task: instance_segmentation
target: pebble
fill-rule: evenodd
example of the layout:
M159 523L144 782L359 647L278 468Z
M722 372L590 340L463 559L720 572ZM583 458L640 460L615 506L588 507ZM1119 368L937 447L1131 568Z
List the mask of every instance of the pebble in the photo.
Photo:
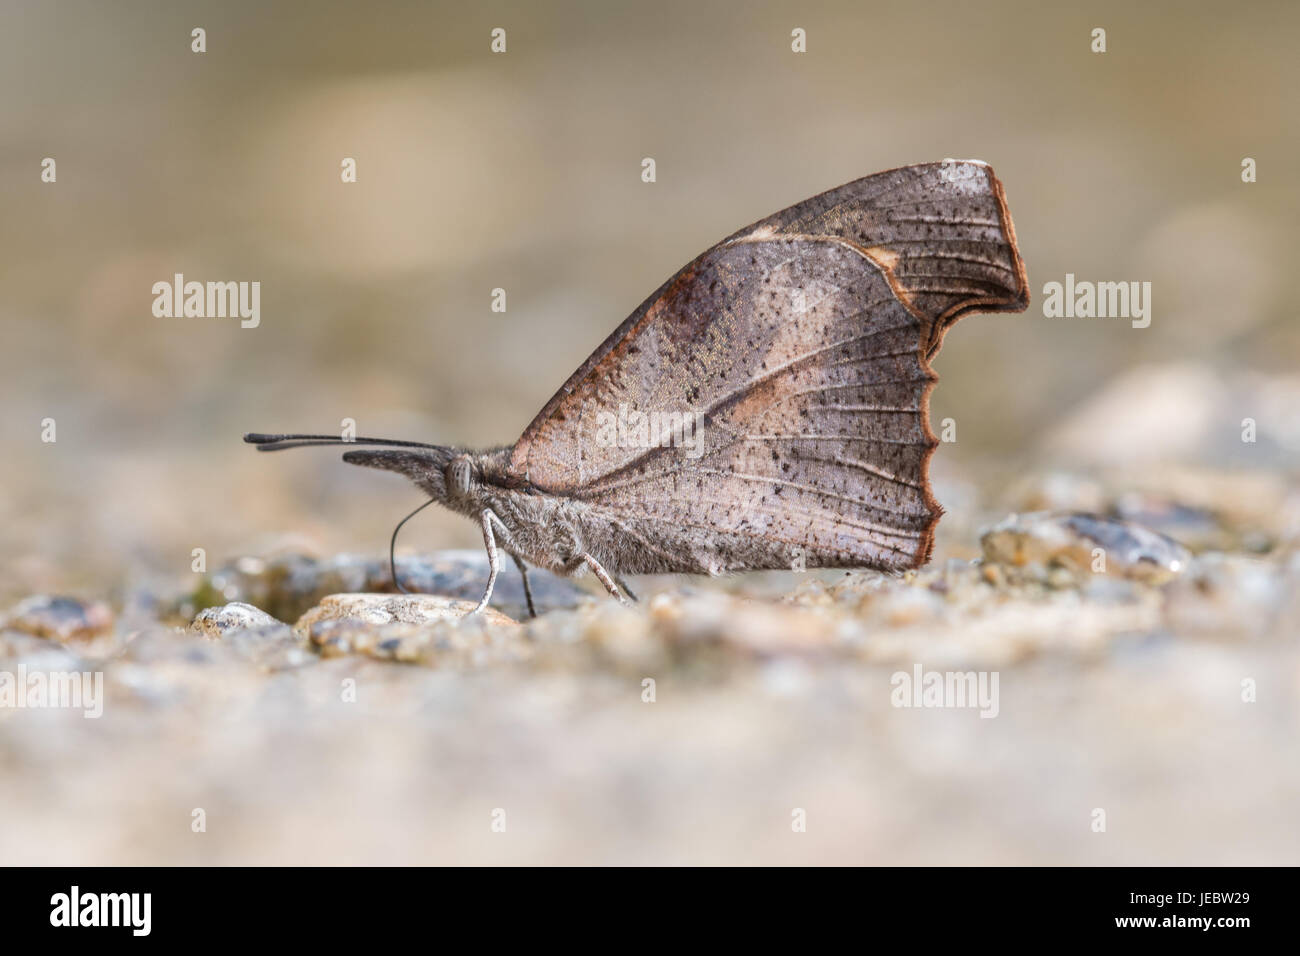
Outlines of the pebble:
M294 624L294 632L327 658L358 653L381 659L432 665L450 663L484 663L490 660L516 659L526 655L526 647L519 623L490 607L476 615L467 616L476 604L432 595L393 595L352 593L329 595Z
M462 622L476 605L472 602L425 594L395 595L364 593L329 594L316 606L300 617L293 628L303 634L318 622L338 620L354 621L371 626L395 623L423 625L439 621ZM502 626L517 626L518 622L492 607L488 607L474 617L489 625Z
M101 601L83 601L70 597L35 595L21 601L3 617L3 626L24 633L60 642L87 641L109 634L113 629L114 617L108 605Z
M980 540L986 563L1000 566L1009 579L1035 581L1057 589L1085 584L1093 574L1111 574L1159 584L1170 580L1187 569L1191 559L1190 551L1174 540L1136 524L1082 513L1060 514L1054 513L1014 514L983 533Z
M233 602L223 606L206 608L196 616L191 626L192 630L206 637L218 639L234 630L285 626L281 622L265 612L249 604L240 602Z

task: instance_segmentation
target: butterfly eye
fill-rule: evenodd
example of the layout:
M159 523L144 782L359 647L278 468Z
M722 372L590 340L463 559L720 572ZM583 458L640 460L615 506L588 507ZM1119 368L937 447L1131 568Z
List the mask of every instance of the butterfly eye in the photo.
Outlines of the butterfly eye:
M472 473L469 459L462 456L453 460L448 467L447 472L448 485L451 491L458 494L467 494L470 488Z

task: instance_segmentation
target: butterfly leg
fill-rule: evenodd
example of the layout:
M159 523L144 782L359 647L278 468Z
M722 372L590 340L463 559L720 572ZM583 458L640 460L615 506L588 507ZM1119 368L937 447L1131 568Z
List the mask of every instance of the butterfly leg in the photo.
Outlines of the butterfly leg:
M615 582L632 602L638 602L639 598L629 587L621 576L615 575L613 577Z
M527 607L530 617L534 618L538 617L534 604L528 573L528 569L522 559L517 555L512 553L511 555L520 573L523 584Z
M598 562L596 558L587 552L583 551L576 556L570 564L573 569L585 564L590 568L605 588L609 594L624 604L629 603L619 589L609 572Z
M485 547L488 556L490 572L484 595L476 607L469 612L467 616L482 612L488 606L498 574L500 565L498 548L492 526L493 522L506 531L499 518L489 509L484 509L481 515L481 521Z

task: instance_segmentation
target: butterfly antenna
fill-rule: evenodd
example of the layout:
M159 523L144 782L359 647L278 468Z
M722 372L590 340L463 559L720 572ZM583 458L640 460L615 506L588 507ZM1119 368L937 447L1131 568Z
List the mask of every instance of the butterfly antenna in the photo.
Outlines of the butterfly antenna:
M411 593L401 584L398 574L395 561L395 545L399 531L409 520L425 508L434 503L435 499L431 498L419 506L400 521L395 528L390 539L390 566L393 583L396 589L403 594Z
M376 445L381 446L437 449L442 446L421 442L361 437L346 439L338 435L316 434L276 434L248 433L243 436L244 442L256 445L258 451L277 451L293 448L332 445Z

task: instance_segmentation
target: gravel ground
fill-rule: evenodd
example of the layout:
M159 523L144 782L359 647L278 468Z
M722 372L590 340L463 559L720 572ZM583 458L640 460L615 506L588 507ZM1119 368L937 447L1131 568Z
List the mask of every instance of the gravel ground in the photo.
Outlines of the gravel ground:
M0 706L0 858L9 863L121 864L464 863L1296 864L1300 857L1293 811L1300 794L1297 693L1300 560L1278 528L1209 509L1127 500L1128 518L1103 492L1099 510L1011 514L980 533L955 522L944 559L912 574L788 573L725 579L641 579L642 601L626 609L578 583L537 574L540 617L528 620L516 571L507 568L492 612L465 620L487 568L474 551L402 558L403 577L432 594L394 595L379 557L243 556L187 592L121 602L31 596L8 609L0 636L0 673L32 680L30 674L90 673L81 707ZM1028 502L1095 496L1095 485L1058 475L1023 494ZM1158 532L1182 531L1183 545Z

